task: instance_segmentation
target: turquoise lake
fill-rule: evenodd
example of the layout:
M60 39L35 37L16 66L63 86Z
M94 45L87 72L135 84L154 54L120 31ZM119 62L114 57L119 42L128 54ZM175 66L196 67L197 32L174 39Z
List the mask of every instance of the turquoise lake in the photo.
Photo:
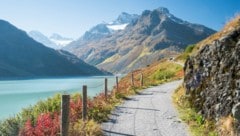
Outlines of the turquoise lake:
M66 93L71 94L77 92L81 93L82 87L83 85L87 85L88 91L88 96L92 97L101 92L103 92L104 84L104 78L108 78L108 90L112 89L116 82L114 76L106 76L108 77L101 76L95 76L91 77L85 77L63 78L55 78L41 79L19 80L0 81L0 120L1 120L14 115L21 111L21 109L35 104L38 100L43 100L57 93Z

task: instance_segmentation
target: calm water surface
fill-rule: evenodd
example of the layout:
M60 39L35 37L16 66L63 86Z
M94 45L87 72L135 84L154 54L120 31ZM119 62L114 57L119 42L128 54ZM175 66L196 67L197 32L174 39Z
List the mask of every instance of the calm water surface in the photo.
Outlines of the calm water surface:
M63 78L49 79L40 79L22 80L18 80L0 81L0 120L1 120L10 116L12 116L19 112L22 108L27 107L30 105L34 105L37 101L46 99L48 97L52 96L57 93L63 93L65 92L70 94L76 92L81 92L83 84L88 86L88 96L94 96L102 91L104 87L104 78L106 77L100 76L96 76L94 77ZM108 76L108 88L111 89L115 84L115 77L111 76Z

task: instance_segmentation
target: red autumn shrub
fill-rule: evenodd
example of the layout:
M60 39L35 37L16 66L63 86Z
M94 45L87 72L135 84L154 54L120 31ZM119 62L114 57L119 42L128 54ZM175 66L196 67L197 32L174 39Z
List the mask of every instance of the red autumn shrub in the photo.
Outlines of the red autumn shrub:
M54 136L59 135L60 129L60 123L59 112L46 112L48 113L43 113L38 115L34 121L30 119L27 120L24 126L21 130L19 134L21 136ZM106 120L107 116L106 112L108 114L111 110L111 106L106 105L111 101L109 101L110 99L106 101L104 93L100 93L95 99L88 99L87 108L88 106L88 118L90 119L94 119L98 122L101 122L102 120ZM82 117L82 97L79 95L74 95L70 100L70 107L69 105L70 111L69 116L70 124L69 128L74 128L74 124L76 124Z
M81 119L82 113L82 100L80 96L78 96L74 99L71 99L70 104L70 122L76 122L80 117Z
M31 120L29 120L26 122L24 127L22 131L21 129L20 136L54 136L59 135L60 129L59 115L56 113L53 114L53 115L50 113L44 113L40 115L39 115L37 119L36 126L32 125Z
M82 99L80 95L75 96L73 99L70 100L70 122L76 122L80 119L82 118L82 106L83 102L82 104ZM94 105L92 100L90 99L88 99L87 104L88 109L91 109L93 106Z
M31 136L35 135L34 132L34 127L33 127L30 119L26 121L28 122L25 123L24 131L23 129L20 133L21 136L27 135L25 136Z

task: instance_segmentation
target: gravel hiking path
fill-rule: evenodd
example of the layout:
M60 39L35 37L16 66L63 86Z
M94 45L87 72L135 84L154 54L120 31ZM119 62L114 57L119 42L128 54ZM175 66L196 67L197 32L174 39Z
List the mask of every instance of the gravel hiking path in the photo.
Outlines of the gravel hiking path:
M182 80L163 84L158 86L146 89L137 95L128 98L130 100L126 100L113 111L108 122L102 123L102 128L104 135L109 136L188 136L189 134L186 125L178 118L178 114L172 102L172 95L174 91L182 82Z

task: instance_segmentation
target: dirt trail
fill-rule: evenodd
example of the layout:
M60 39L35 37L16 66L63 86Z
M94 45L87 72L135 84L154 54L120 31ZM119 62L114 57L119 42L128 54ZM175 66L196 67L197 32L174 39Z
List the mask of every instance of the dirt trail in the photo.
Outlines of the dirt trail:
M109 121L102 124L102 129L106 136L188 136L189 134L185 124L181 122L177 115L178 115L176 110L172 102L171 98L172 94L176 88L180 85L182 81L175 81L168 83L164 84L154 87L146 89L138 95L133 96L128 100L127 100L121 105L116 107L116 109L112 114Z

